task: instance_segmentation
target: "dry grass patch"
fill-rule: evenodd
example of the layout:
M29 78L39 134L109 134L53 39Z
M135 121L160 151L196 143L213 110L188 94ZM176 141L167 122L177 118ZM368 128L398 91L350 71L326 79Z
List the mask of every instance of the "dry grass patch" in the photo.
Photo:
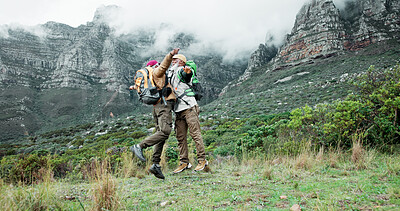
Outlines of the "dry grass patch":
M365 161L365 150L360 142L361 141L356 141L358 142L353 142L352 152L351 159L352 163L355 164L357 170L358 169L364 169L366 168Z
M51 210L60 209L61 203L56 196L56 189L54 184L53 173L52 169L49 166L48 168L44 168L37 174L40 175L40 180L36 180L36 184L27 185L20 183L15 186L13 185L6 185L1 179L0 184L0 190L2 194L0 194L0 202L2 210Z
M129 152L125 152L121 154L121 157L122 161L121 166L119 169L119 175L120 175L125 178L133 177L136 176L136 175L138 171L138 167L134 161L133 163L133 154Z
M320 148L317 155L316 156L316 160L319 161L323 161L325 153L324 150L325 149L323 145L321 148L320 146Z
M117 210L121 208L117 193L117 184L116 179L112 176L111 172L111 168L107 159L101 162L96 160L94 162L95 167L94 172L91 173L92 177L91 176L90 180L92 184L91 194L93 202L92 210Z
M391 175L395 175L399 176L400 174L400 163L398 159L398 158L391 156L393 157L391 157L386 161L387 167L388 168L387 173Z
M263 178L265 179L272 180L273 178L273 167L270 165L266 164L265 166L264 164L264 169L262 173Z
M329 166L332 168L337 168L340 161L340 155L342 155L342 152L341 154L340 149L339 149L335 151L329 151L328 154L328 158Z
M143 154L146 159L146 161L144 169L145 174L147 174L147 175L151 173L147 171L149 170L148 169L151 167L152 163L153 148L151 147L150 149L152 150L143 150Z
M299 169L310 170L313 166L316 161L313 155L309 152L304 152L302 153L293 160L294 164L293 166L297 169Z

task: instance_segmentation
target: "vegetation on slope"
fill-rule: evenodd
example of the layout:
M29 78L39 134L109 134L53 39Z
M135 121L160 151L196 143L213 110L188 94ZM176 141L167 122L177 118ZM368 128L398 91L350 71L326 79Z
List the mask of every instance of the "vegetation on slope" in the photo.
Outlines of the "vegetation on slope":
M252 115L269 114L275 114L289 111L306 105L313 106L320 103L330 103L336 100L345 98L352 87L347 83L359 75L364 74L371 65L379 69L385 69L400 61L400 42L393 40L385 42L371 45L364 49L359 51L325 59L318 59L311 61L311 64L306 64L284 69L272 71L272 67L268 65L254 70L250 78L240 83L235 83L229 87L228 91L216 100L203 107L203 115L211 116L236 117L248 117Z
M65 209L91 207L95 209L139 209L145 207L155 208L167 205L172 208L181 208L184 191L190 203L183 206L189 208L246 208L250 207L267 208L287 208L296 203L305 208L324 209L356 209L384 207L388 209L399 206L398 176L400 172L398 162L400 127L399 109L400 105L400 64L385 69L373 67L352 80L353 92L343 99L328 103L296 108L290 112L265 115L255 115L245 118L225 118L206 116L201 122L208 160L211 165L211 173L192 174L188 171L175 177L169 174L165 183L144 174L150 163L140 163L126 148L139 142L154 130L150 115L134 116L124 119L114 119L108 122L99 122L53 131L0 146L1 157L0 182L2 190L10 193L0 198L8 207L33 206L39 209ZM171 134L164 151L161 163L166 174L178 165L178 152L175 134ZM72 184L82 189L73 194L75 199L55 200L61 195L56 190L64 190ZM190 138L190 160L195 163L195 147ZM153 152L149 148L144 154L149 158ZM161 191L154 192L153 186L159 186ZM14 188L5 184L19 184ZM50 194L40 194L51 189ZM223 182L218 178L227 178ZM287 196L278 199L278 195Z

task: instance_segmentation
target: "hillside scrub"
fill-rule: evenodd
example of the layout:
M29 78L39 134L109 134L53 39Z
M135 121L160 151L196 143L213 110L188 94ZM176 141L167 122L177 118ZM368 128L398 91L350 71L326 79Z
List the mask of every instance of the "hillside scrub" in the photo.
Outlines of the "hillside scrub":
M24 209L29 210L56 209L122 210L145 209L252 209L287 209L293 206L299 206L303 209L341 210L346 209L396 209L400 207L399 180L400 171L399 158L399 148L400 66L380 70L373 67L352 81L355 90L345 98L332 103L301 107L285 113L251 116L247 118L213 118L201 119L202 134L211 168L206 172L195 173L188 170L175 176L170 173L178 164L178 147L174 132L170 136L164 149L161 164L167 180L159 180L146 171L152 163L142 163L128 150L129 146L138 143L151 133L153 124L148 117L134 117L62 129L0 146L3 152L0 164L0 191L7 193L0 196L0 203L8 210ZM189 158L195 164L195 148L194 143L189 136ZM144 150L145 157L150 161L152 148Z
M202 132L207 154L207 159L211 160L218 156L233 156L240 160L245 160L254 157L269 157L287 155L299 155L303 149L310 148L316 151L322 149L327 150L338 148L351 149L354 143L359 143L368 148L372 147L379 151L386 152L398 152L399 128L400 119L398 112L400 105L400 66L396 66L383 70L377 70L373 66L366 72L353 80L354 91L343 100L338 100L330 104L319 104L313 107L305 106L286 113L263 115L256 115L246 118L210 118L201 120ZM108 160L113 174L142 177L136 166L128 165L129 158L127 149L145 138L153 124L148 117L132 117L126 119L83 125L75 128L61 129L33 137L29 137L21 142L2 146L3 151L8 152L2 155L0 171L0 176L5 182L31 184L40 181L43 176L41 171L51 168L55 178L64 178L77 181L86 180L90 177L88 171L93 165L94 160ZM178 152L177 141L173 132L169 138L165 151L165 157L162 166L174 168L178 163ZM144 154L151 157L151 149L147 149ZM193 142L189 136L189 145L194 149Z
M316 59L307 64L274 70L272 63L252 70L250 77L243 81L233 81L225 93L214 101L202 107L202 112L204 116L217 116L234 118L237 117L246 118L251 115L272 114L276 114L284 112L289 112L294 109L308 105L312 107L320 103L331 103L339 99L344 99L347 95L352 86L348 82L361 74L365 73L370 65L374 65L378 69L385 69L394 65L399 61L400 47L398 41L390 41L377 44L373 44L360 51L346 53L346 54L324 59Z
M312 108L308 106L296 109L291 112L291 120L288 125L295 133L295 137L313 140L313 143L326 146L337 146L342 145L346 147L350 147L354 138L361 138L364 145L373 147L377 147L384 150L388 150L395 145L399 145L400 135L400 65L393 66L395 67L382 70L376 70L372 65L366 73L354 79L352 83L355 87L355 91L347 96L344 100L338 100L331 104L320 104Z

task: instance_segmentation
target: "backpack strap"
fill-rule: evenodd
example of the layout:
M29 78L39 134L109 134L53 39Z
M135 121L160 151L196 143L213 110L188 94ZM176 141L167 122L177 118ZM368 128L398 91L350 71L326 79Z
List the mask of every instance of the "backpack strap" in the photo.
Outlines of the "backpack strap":
M141 70L136 71L142 73L143 75L144 84L144 88L148 88L147 74L144 70L140 69Z
M144 67L148 70L149 74L149 78L151 83L154 88L155 85L153 79L153 68L151 67Z
M178 87L180 83L184 83L188 85L189 87L189 89L186 89L181 95L177 96L177 99L181 100L186 104L189 106L191 105L188 102L182 98L185 96L194 97L193 86L191 84L191 80L192 82L193 74L190 78L190 81L185 81L184 76L183 78L182 72L184 72L182 68L181 71L178 71L177 74L179 80L178 81Z
M185 94L186 93L183 94L179 96L176 97L178 98L176 99L181 100L189 106L191 105L187 102L187 101L183 99L183 97ZM176 107L178 104L175 104Z

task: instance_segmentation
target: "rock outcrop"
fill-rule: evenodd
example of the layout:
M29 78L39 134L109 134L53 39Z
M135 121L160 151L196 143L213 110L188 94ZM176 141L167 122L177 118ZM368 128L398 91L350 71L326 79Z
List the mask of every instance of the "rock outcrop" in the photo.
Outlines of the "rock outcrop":
M347 29L346 34L346 40L343 47L347 50L356 51L361 49L371 44L391 39L400 39L400 2L391 0L356 0L358 1L349 2L342 14Z
M295 25L292 30L291 34L287 35L285 44L280 49L277 56L274 60L274 63L288 63L299 62L310 59L335 54L343 50L343 46L345 35L344 25L340 19L339 11L331 0L313 0L310 4L304 5L296 17Z
M315 59L330 57L340 54L347 51L356 51L366 47L371 44L387 40L400 38L400 1L386 0L361 0L347 1L346 5L341 11L337 8L332 0L313 0L303 6L297 15L295 23L290 34L287 35L284 43L279 49L276 57L271 60L272 69L277 70L292 66L310 62ZM249 64L256 63L264 58L251 57ZM260 49L253 53L260 56Z

